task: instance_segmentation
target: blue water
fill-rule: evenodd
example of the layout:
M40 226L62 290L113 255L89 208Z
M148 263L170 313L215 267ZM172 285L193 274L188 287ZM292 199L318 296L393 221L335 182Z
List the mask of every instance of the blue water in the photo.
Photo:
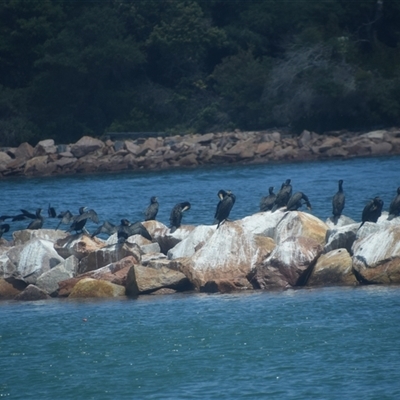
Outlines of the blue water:
M296 399L398 399L400 395L399 360L400 289L396 287L371 286L360 288L342 288L289 290L284 292L254 292L245 294L213 295L200 294L141 297L137 300L89 301L54 300L28 303L0 302L0 396L15 399L235 399L283 398Z
M324 220L330 216L332 211L332 196L337 192L338 179L343 179L346 198L344 214L359 222L364 206L368 200L378 195L384 200L384 210L387 210L400 184L400 157L370 158L335 161L263 165L218 167L192 170L111 174L7 180L1 180L0 215L18 214L21 208L34 212L39 206L47 213L48 202L58 211L69 210L76 215L80 206L88 206L97 212L101 221L108 220L117 225L122 217L134 222L143 218L143 211L148 204L151 196L158 196L160 209L157 219L169 226L170 211L177 202L189 201L193 207L184 215L182 224L212 224L218 199L217 192L221 189L230 189L236 194L236 202L230 215L230 219L239 219L259 211L259 204L261 197L267 195L269 186L274 186L277 192L287 177L292 180L293 192L302 191L308 196L313 207L311 213ZM12 230L27 228L29 221L12 223ZM56 228L58 221L54 219L47 219L44 224L44 228ZM93 232L97 227L89 221L88 229ZM3 236L10 240L11 232Z
M0 396L12 399L251 399L395 399L400 398L400 287L370 286L356 288L329 288L231 294L194 294L158 296L142 296L135 300L79 301L60 299L38 302L0 301ZM0 214L16 214L21 207L33 211L38 207L46 209L49 202L59 211L69 209L75 213L80 206L90 206L98 212L100 219L115 222L124 217L134 221L139 219L151 196L158 195L160 203L159 220L167 224L171 208L177 202L188 200L193 204L183 219L186 224L212 224L219 188L230 189L238 196L230 218L237 219L258 211L259 200L272 184L278 189L285 179L292 178L293 191L303 191L308 195L313 206L312 214L325 220L331 213L331 198L337 190L337 179L343 179L346 196L345 214L359 221L366 200L378 195L384 199L386 211L400 183L398 157L327 162L229 167L194 170L7 180L1 182ZM12 224L12 229L26 227L28 220ZM44 227L55 227L57 220L47 219ZM96 229L93 223L88 230Z

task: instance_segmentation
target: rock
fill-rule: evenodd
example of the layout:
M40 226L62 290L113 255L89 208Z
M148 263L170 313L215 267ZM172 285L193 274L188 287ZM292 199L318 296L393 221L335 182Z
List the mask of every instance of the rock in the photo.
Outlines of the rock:
M21 246L14 246L7 254L11 261L16 267L13 275L25 281L25 282L35 284L38 277L44 273L57 265L64 260L57 253L54 249L52 242L42 239L35 238Z
M181 291L186 290L191 290L192 286L187 278L183 273L169 269L170 268L163 267L159 269L155 269L139 265L135 265L131 268L135 269L133 274L128 275L130 280L134 276L138 288L139 294L149 293L162 288L168 288ZM127 285L132 285L132 283L128 281Z
M270 254L276 244L269 238L253 235L244 230L240 223L236 222L225 222L191 258L179 259L177 260L187 260L179 266L180 271L184 273L198 290L204 290L206 285L221 279L231 282L235 287L234 282L238 281L243 282L248 274ZM248 288L252 287L250 283L246 283Z
M370 147L371 154L372 156L381 155L385 155L390 154L391 151L393 147L392 144L391 144L387 142L382 142L380 143L372 143Z
M125 143L125 147L128 151L134 155L138 155L141 149L141 147L134 143L130 140L126 140Z
M56 147L53 139L46 139L48 140L43 140L41 141L35 146L33 154L34 157L42 156L57 153L57 147Z
M352 249L353 253L353 267L358 279L364 283L378 283L383 284L400 283L400 229L395 226L391 226L379 230L361 239L355 241Z
M72 255L76 257L80 260L86 257L91 253L105 246L105 243L96 237L92 238L88 235L76 234L74 235L69 235L63 239L59 239L55 242L54 247L57 252L61 257L66 258Z
M368 139L372 139L383 140L385 136L386 132L385 130L378 130L374 131L371 131L367 133L361 135L361 137L368 138Z
M338 248L340 249L333 250L326 254L321 255L318 259L316 264L307 283L307 286L328 286L339 285L353 286L359 284L353 272L352 265L352 259L348 251L343 248Z
M98 280L90 278L85 278L76 283L69 296L71 298L106 298L124 296L125 294L125 287L118 285L112 283L107 281Z
M31 145L26 142L22 143L22 145L21 143L15 151L14 155L16 159L19 159L28 160L34 156L34 149Z
M7 250L8 251L0 255L0 277L3 278L9 278L17 275L16 271L17 269L16 265L11 261L7 253L9 251ZM12 247L9 252L13 253Z
M63 239L70 235L64 231L51 229L46 229L30 230L26 229L24 230L14 231L12 235L15 245L22 245L35 238L42 239L55 243L58 239Z
M287 213L287 211L277 210L274 212L268 211L264 212L260 212L244 218L242 220L238 221L246 231L250 232L254 234L258 234L269 237L274 238L275 236L275 231L277 226L282 219Z
M71 256L55 267L46 272L39 276L36 282L36 286L42 289L50 295L54 295L58 293L59 287L59 282L72 278L76 275L78 269L78 265L79 261L75 256Z
M50 298L50 296L44 291L36 286L32 284L31 284L27 286L27 288L20 293L15 297L15 300L26 301L32 301L45 300Z
M318 147L318 151L319 153L323 153L335 147L338 147L342 145L342 141L340 138L334 137L325 137L322 142Z
M328 253L334 250L344 248L350 253L353 244L356 239L357 232L360 225L359 223L354 223L350 225L346 225L337 228L328 230L326 234L326 243L324 247L324 253Z
M325 239L328 226L317 218L310 214L298 211L290 211L285 214L276 227L274 239L277 244L284 242L288 237L300 237L309 238L317 241L322 247L325 243Z
M190 232L188 236L167 252L168 259L173 259L181 257L189 257L193 255L211 236L216 230L216 225L209 226L205 225L200 225Z
M124 258L129 256L133 257L136 261L136 263L140 263L142 253L138 245L126 242L121 244L112 245L100 248L90 253L84 258L80 262L78 273L82 274L86 272L96 270L109 264L118 262Z
M311 140L311 133L308 131L307 130L303 130L303 131L299 137L298 140L298 144L300 148L306 146L308 146Z
M7 165L11 162L12 158L5 152L0 151L0 172L7 170Z
M20 293L26 288L27 284L21 280L17 280L13 278L3 279L5 278L0 278L0 300L5 299L11 299L13 298Z
M344 226L347 225L353 224L357 221L355 221L347 216L341 215L337 221L334 220L333 217L330 217L326 219L325 223L328 227L328 228L333 230Z
M307 281L309 275L316 261L322 252L322 248L320 243L314 239L308 237L298 236L288 238L276 246L269 257L265 261L262 265L257 268L254 279L258 284L261 289L268 289L276 287L303 286Z
M106 145L101 141L97 139L87 136L83 136L80 140L71 146L71 152L76 158L80 158L86 155L102 148Z

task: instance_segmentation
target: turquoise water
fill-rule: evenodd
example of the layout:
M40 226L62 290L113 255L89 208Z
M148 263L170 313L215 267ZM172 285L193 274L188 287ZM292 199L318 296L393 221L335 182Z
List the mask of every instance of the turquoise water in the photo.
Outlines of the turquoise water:
M0 302L0 359L1 365L0 396L15 399L143 399L256 399L260 398L319 399L395 399L400 397L399 361L400 287L369 286L361 288L342 288L289 290L284 292L257 292L225 295L215 294L170 295L141 297L137 300L89 301L53 300L33 303Z

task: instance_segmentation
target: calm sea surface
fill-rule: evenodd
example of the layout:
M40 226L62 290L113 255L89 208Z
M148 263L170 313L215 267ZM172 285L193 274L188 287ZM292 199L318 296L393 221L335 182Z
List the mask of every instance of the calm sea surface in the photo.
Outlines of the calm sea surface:
M282 292L258 292L223 295L192 294L160 296L143 296L136 300L74 301L66 299L24 303L12 301L0 301L0 396L12 399L210 399L286 398L301 399L400 399L400 287L369 286L360 288L337 288L289 290ZM218 200L217 193L220 188L232 190L238 196L230 218L238 219L258 211L259 200L273 185L277 190L285 179L292 178L293 191L302 191L308 195L313 206L312 213L323 220L331 215L331 198L337 190L337 181L343 178L346 201L344 214L359 221L363 207L370 198L380 195L386 211L400 184L400 157L327 162L229 167L196 170L11 180L1 181L0 214L17 214L21 207L33 212L38 206L46 210L49 202L59 211L68 209L75 213L81 205L96 209L100 219L117 223L124 217L132 221L140 220L151 196L158 196L160 204L159 220L168 224L170 209L178 202L189 200L193 206L184 217L184 224L211 224ZM28 220L12 224L12 230L26 227ZM58 221L47 218L44 227L54 228ZM88 223L88 230L93 231L96 226Z

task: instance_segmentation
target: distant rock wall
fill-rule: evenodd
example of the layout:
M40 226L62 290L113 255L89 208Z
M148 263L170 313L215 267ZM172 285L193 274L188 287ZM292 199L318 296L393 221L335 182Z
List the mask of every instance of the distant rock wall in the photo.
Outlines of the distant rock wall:
M153 137L131 140L102 141L88 136L82 137L77 143L56 145L52 139L40 141L34 148L26 142L15 148L9 148L0 150L0 178L20 176L47 176L51 175L102 172L111 172L142 169L153 170L194 167L202 165L266 163L334 159L364 156L379 156L400 154L400 128L393 128L386 130L371 131L366 133L332 132L321 135L307 131L296 137L285 135L278 131L230 132L184 135L186 136Z

